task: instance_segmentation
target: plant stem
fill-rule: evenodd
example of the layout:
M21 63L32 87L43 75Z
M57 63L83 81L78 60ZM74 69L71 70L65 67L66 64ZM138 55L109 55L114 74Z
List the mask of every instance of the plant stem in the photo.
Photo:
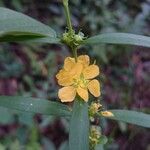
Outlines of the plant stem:
M74 37L74 31L72 27L70 13L68 5L68 1L70 0L63 0L63 3L66 17L67 25L69 30L68 34L69 32L69 36L70 38ZM75 59L75 62L77 62L77 47L73 46L75 45L73 44L71 45L70 46L71 50L72 48L73 55Z
M70 13L68 5L68 0L63 0L63 3L66 17L68 29L69 29L69 33L72 34L73 32L71 21Z
M77 62L77 48L72 48L74 59L75 57L75 62Z

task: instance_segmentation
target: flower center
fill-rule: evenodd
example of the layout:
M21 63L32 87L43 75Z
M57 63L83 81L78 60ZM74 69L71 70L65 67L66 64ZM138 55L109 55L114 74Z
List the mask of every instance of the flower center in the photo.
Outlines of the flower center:
M75 88L81 87L82 88L87 88L87 87L89 80L86 80L83 75L82 73L80 76L80 77L73 79L74 82L73 85Z

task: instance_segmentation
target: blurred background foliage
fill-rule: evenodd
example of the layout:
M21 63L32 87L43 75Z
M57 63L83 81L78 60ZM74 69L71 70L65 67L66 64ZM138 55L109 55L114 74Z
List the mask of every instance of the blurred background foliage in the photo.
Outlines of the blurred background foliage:
M147 48L131 46L109 45L104 45L96 46L92 47L81 47L79 51L80 54L88 54L92 57L92 61L96 60L100 67L101 71L100 82L101 80L102 93L101 102L107 109L112 108L130 109L150 113L150 85L150 52ZM71 55L71 54L68 48L64 46L54 45L47 45L24 43L4 43L0 45L0 95L20 95L44 98L55 101L59 101L57 97L58 86L55 77L55 75L62 64L65 57ZM72 20L74 28L78 31L82 31L87 37L101 33L110 32L122 32L133 33L150 36L150 0L74 0L70 1L70 7L72 15ZM57 118L50 116L45 116L38 114L34 116L31 114L0 108L0 150L25 150L57 150L66 150L65 147L68 136L68 121L62 118ZM109 137L108 143L104 146L106 150L150 150L150 134L147 129L119 122L109 121L104 119L95 121L95 124L100 123L103 133ZM44 23L49 25L56 30L59 37L66 29L66 24L62 4L62 0L0 0L0 6L9 8L26 14Z

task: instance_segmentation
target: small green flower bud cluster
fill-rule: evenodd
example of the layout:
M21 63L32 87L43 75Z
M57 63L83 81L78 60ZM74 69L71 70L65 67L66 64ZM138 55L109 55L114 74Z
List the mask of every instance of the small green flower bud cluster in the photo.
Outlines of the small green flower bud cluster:
M95 149L98 144L102 144L103 145L107 143L108 141L108 140L106 136L101 134L101 128L98 126L93 125L92 127L91 125L89 137L90 150L95 150Z
M91 122L93 120L94 120L95 115L99 112L102 106L100 103L92 103L89 108L89 114Z
M90 130L89 140L90 142L90 149L95 149L95 147L98 143L99 145L101 134L100 127L94 126L92 126Z
M80 45L83 41L85 38L83 33L81 32L80 32L77 34L74 33L76 32L70 33L71 32L66 32L63 34L62 41L62 42L66 44L70 47L76 47Z

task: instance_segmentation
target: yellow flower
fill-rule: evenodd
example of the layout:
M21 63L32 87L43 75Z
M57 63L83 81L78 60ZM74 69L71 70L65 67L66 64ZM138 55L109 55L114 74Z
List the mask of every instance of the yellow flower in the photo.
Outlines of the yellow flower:
M64 62L64 67L59 72L56 76L56 77L58 80L58 84L64 87L59 90L58 95L62 102L70 102L74 100L77 93L84 101L86 101L87 102L89 98L88 91L88 89L93 96L98 97L100 96L100 85L98 80L94 79L92 79L99 75L99 68L98 66L94 64L90 65L90 61L89 56L85 55L82 55L77 58L77 62L75 62L75 59L70 57L67 57Z

